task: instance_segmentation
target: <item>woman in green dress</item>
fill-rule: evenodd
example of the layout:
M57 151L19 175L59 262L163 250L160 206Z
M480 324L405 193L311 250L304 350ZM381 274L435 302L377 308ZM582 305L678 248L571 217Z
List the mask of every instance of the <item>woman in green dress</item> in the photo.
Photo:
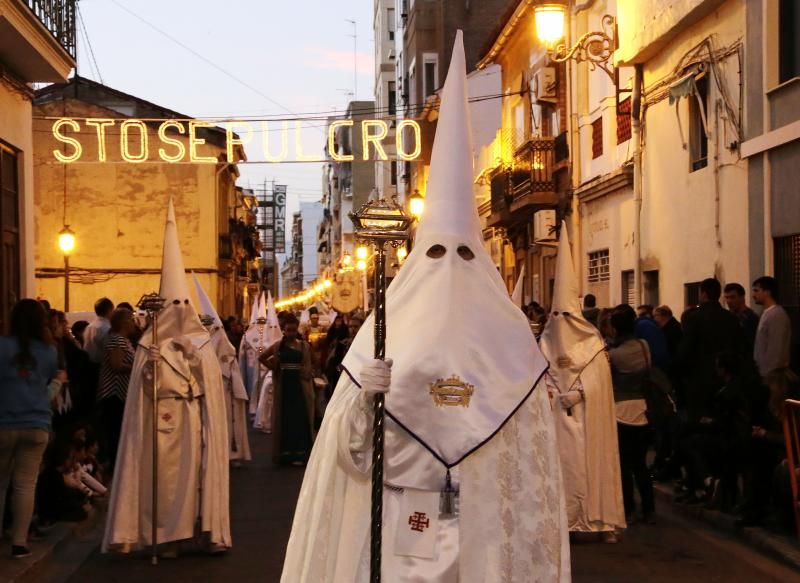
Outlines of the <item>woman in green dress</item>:
M310 346L298 334L299 322L294 315L288 315L283 321L282 326L283 338L268 348L260 357L261 362L273 371L273 458L274 463L301 465L308 460L314 440L314 410L313 373Z

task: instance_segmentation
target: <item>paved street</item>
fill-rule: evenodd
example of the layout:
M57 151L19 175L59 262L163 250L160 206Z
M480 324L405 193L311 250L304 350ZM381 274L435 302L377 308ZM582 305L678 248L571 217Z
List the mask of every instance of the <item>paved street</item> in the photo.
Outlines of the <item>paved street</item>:
M234 471L231 496L234 550L223 558L189 554L174 561L163 561L156 567L151 566L146 556L126 557L101 555L96 549L81 567L71 575L54 569L45 576L40 573L35 578L37 583L68 581L72 583L166 581L251 582L277 582L297 492L302 478L302 470L285 468L275 469L269 460L269 436L251 434L256 459L249 466ZM730 539L701 527L662 513L658 526L634 526L619 545L579 543L573 545L574 582L672 582L676 580L714 582L786 582L800 579L800 575Z

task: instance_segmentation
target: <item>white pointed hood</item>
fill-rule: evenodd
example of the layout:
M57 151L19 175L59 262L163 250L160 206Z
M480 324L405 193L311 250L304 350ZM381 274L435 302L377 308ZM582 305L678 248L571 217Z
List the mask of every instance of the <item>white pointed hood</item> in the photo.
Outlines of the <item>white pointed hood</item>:
M512 302L518 307L523 308L523 290L524 284L525 270L524 266L523 266L511 296Z
M214 321L214 325L220 327L224 327L221 319L201 284L195 273L193 271L192 276L199 302L200 316L210 316Z
M208 341L209 334L202 324L194 306L191 302L184 264L180 247L172 197L169 202L164 234L161 277L159 295L165 299L164 309L158 315L158 342L161 347L173 340L188 340L198 347ZM150 345L152 336L146 332L139 344L146 347Z
M251 346L265 348L269 346L272 336L268 333L266 300L263 291L256 297L249 326L245 333L244 338Z
M450 68L443 90L426 199L426 211L419 226L414 248L387 291L387 326L386 357L394 359L391 388L386 401L386 413L426 447L441 463L452 467L489 440L529 396L548 365L538 348L525 315L512 302L491 258L484 249L472 186L472 155L463 40L461 31L457 33ZM362 366L373 358L373 316L369 316L342 363L351 378L358 384ZM445 248L444 255L436 259L426 254L436 244ZM472 390L469 400L459 396Z
M251 307L251 312L249 321L249 325L255 324L257 317L259 306L259 297L257 294Z
M273 343L280 339L282 335L280 330L279 323L271 291L267 291L266 314L267 326L269 341Z
M562 221L556 264L553 300L550 314L541 337L541 349L552 364L550 372L556 380L560 391L564 392L569 390L582 371L604 348L604 343L597 329L585 319L580 308L578 285L573 263L566 223ZM570 363L566 366L559 366L559 360L563 357L569 358Z

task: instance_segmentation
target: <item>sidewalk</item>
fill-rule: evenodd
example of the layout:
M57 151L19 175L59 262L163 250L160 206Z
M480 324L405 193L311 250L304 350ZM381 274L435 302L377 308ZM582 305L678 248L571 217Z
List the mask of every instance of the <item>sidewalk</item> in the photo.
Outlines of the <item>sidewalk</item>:
M760 527L739 527L735 525L736 517L717 510L712 510L705 508L701 505L691 505L675 503L672 484L664 483L654 483L656 498L665 504L669 504L672 510L679 515L696 520L700 520L718 530L738 537L762 552L800 571L800 544L797 539L781 535Z
M94 542L92 546L96 546L96 530L103 522L105 515L105 504L92 508L90 515L86 520L78 523L57 523L42 540L29 541L29 546L32 552L32 556L24 559L11 559L10 554L10 542L4 541L0 545L0 583L8 583L35 580L37 572L41 569L46 567L60 548L76 540L91 538Z

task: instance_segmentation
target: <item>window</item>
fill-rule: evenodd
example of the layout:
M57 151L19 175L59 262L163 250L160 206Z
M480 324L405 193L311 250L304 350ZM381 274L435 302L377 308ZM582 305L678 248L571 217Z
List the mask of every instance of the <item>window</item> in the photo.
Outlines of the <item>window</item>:
M780 0L779 13L779 71L781 83L800 75L800 30L800 4L795 0Z
M396 23L395 16L395 12L394 8L388 8L387 11L387 26L388 38L391 42L395 39Z
M592 158L595 159L599 157L603 154L603 132L602 117L600 117L593 122L592 123Z
M694 307L699 305L700 301L700 290L701 282L693 282L684 284L684 302L686 307Z
M658 306L660 304L659 297L659 270L652 270L643 272L643 303L654 306Z
M609 256L609 252L608 248L603 250L596 251L588 254L588 283L598 283L610 280Z
M19 224L18 155L14 150L0 143L0 243L2 251L0 253L0 334L7 333L8 317L13 306L20 297L20 241Z
M397 186L397 176L398 172L397 161L392 161L390 167L390 182L392 186Z
M392 116L396 115L396 83L391 81L388 84L388 114Z
M707 75L695 80L696 94L689 96L689 143L691 170L692 172L706 167L708 162L708 138L706 130L706 112L708 108L708 76Z
M778 301L782 305L789 315L792 326L791 340L792 344L790 352L792 356L791 366L798 371L800 366L800 233L774 238L774 271L778 286Z
M631 139L631 99L627 98L619 104L619 108L617 118L617 144L621 144Z
M524 102L520 99L516 97L516 103L512 105L512 113L514 122L513 147L515 150L520 147L525 143L526 136L525 127L525 107Z
M423 56L424 70L423 89L425 99L434 93L438 87L438 55L431 53L425 53Z
M635 278L633 270L627 270L621 272L621 280L622 302L623 303L633 306L635 302Z

